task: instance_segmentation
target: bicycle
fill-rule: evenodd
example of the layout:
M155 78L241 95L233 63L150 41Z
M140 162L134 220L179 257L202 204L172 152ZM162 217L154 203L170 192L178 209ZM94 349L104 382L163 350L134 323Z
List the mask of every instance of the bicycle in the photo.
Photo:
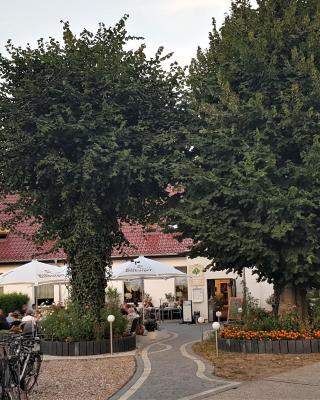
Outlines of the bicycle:
M1 388L1 400L21 400L22 396L26 399L36 383L40 370L42 359L40 349L40 342L38 338L19 336L0 337L0 349L2 349L2 356L0 359L0 372L1 380L0 384Z

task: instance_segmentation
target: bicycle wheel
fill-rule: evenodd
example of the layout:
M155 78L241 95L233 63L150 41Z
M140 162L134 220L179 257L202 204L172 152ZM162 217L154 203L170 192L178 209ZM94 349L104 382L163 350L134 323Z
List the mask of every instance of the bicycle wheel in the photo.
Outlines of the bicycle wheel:
M36 383L39 373L42 360L40 354L34 353L30 358L23 377L21 377L20 384L21 389L27 393L29 393L32 389Z
M3 399L6 400L21 400L20 393L20 388L15 386L13 387L5 390Z

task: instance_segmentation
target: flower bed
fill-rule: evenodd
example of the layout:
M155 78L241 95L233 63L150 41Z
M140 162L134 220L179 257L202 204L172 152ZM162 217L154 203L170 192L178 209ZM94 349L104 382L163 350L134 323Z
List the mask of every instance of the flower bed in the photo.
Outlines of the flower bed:
M316 339L320 338L320 330L315 330L301 329L298 331L288 331L283 329L279 330L269 330L271 331L262 330L254 331L239 327L225 327L221 333L221 338L229 339L248 340L295 340L300 339L307 340Z
M219 345L222 350L232 352L257 353L263 353L286 354L290 353L294 354L309 353L320 353L320 330L315 330L301 329L297 331L276 330L266 331L259 330L259 331L248 330L243 327L225 327L221 333L219 340Z

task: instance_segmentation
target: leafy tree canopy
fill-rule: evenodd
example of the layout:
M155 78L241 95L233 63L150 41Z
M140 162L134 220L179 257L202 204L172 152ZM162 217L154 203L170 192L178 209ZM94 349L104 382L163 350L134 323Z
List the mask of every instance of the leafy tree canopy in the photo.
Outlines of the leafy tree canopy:
M160 48L153 58L146 58L144 43L131 51L131 42L140 38L129 36L125 28L126 15L114 28L108 28L101 24L96 34L84 30L78 38L71 32L69 23L63 24L63 44L52 38L47 42L40 38L36 48L15 47L10 41L7 46L8 56L0 56L0 116L1 120L0 141L0 180L1 194L19 193L19 201L10 208L21 211L15 213L15 219L34 218L42 224L35 237L39 242L54 238L66 250L72 275L73 297L83 304L89 303L98 309L104 302L105 266L110 265L111 249L124 241L121 231L121 221L143 221L153 216L166 198L165 189L183 153L184 100L182 96L184 86L184 72L173 62L168 71L161 66L170 57Z
M185 236L195 238L198 242L193 251L193 255L202 255L214 260L213 268L219 270L227 268L240 273L244 267L254 268L260 279L266 279L282 288L287 285L304 288L320 286L320 51L319 43L320 31L320 3L316 0L260 0L256 9L252 8L248 0L233 1L230 13L219 32L213 22L208 50L199 50L190 67L191 100L196 124L192 136L194 164L179 172L186 191L181 195L177 208L170 212L170 223L176 223Z

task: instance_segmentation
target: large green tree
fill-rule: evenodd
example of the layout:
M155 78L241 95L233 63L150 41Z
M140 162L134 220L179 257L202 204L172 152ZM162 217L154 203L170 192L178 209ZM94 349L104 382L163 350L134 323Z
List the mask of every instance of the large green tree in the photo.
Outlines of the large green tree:
M248 0L233 1L230 13L226 18L220 31L213 26L208 50L199 50L190 67L191 100L195 124L192 137L194 164L181 171L179 176L185 188L177 206L170 214L170 223L177 223L181 232L197 241L192 254L213 258L213 268L217 270L227 269L241 273L244 266L254 269L259 278L272 282L283 303L294 303L303 309L306 290L311 287L320 287L320 48L320 4L318 0L257 0L258 8L252 8Z
M145 56L145 46L132 41L140 38L130 37L125 28L126 15L114 28L106 28L102 23L95 35L85 30L77 37L71 32L68 22L63 25L63 44L52 38L48 43L41 38L36 47L17 48L9 42L7 48L9 55L0 57L0 116L1 120L0 141L0 189L3 196L14 193L19 194L19 201L6 209L13 212L12 225L18 220L30 218L40 226L33 240L40 242L52 239L66 251L71 275L72 298L81 304L91 306L97 315L104 302L106 282L106 267L110 267L112 249L125 241L121 231L122 222L143 221L155 215L159 207L166 199L167 194L165 190L173 171L183 154L184 105L182 96L184 85L183 71L173 62L168 70L162 67L163 61L168 59L162 48L150 59Z

